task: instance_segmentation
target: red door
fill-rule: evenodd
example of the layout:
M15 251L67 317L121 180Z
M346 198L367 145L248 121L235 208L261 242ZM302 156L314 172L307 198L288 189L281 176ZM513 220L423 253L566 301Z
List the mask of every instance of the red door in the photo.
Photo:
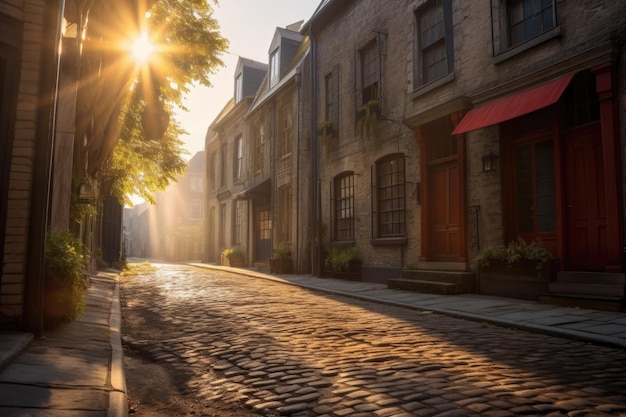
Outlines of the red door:
M431 257L432 261L451 262L457 261L460 255L460 237L459 188L458 167L456 160L450 162L435 164L430 167L430 207L431 219L430 223Z
M601 136L599 126L596 125L592 128L575 129L564 136L565 156L565 185L566 255L567 261L566 268L573 269L597 269L603 267L606 263L606 217L602 160Z

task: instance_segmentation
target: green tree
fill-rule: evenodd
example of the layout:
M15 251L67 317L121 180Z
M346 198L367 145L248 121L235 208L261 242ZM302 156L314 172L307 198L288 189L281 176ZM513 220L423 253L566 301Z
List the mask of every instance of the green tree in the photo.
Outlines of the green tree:
M150 59L137 72L138 76L131 95L122 104L120 137L111 155L101 166L102 196L114 195L121 202L130 203L129 195L138 195L153 203L153 192L162 190L184 170L185 166L183 142L179 138L185 132L172 115L174 106L186 111L182 99L194 84L211 85L209 78L223 63L219 57L227 48L229 42L220 35L218 22L214 19L212 5L207 0L156 0L146 14L145 29L155 50Z

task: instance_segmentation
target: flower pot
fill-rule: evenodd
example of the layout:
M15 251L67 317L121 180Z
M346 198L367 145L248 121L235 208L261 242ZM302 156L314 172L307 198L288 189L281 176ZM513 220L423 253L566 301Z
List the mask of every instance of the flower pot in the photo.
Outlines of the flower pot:
M244 259L245 258L241 255L236 255L226 256L222 255L221 258L221 265L223 266L240 268L245 266Z
M480 268L477 273L478 292L482 294L508 297L532 300L538 300L541 293L547 292L549 283L555 269L555 264L550 262L546 263L540 271L537 268L537 261L524 260L509 266L504 262L495 261L491 261L489 266Z
M270 260L270 272L280 274L293 274L293 263L292 259L282 259L274 258Z

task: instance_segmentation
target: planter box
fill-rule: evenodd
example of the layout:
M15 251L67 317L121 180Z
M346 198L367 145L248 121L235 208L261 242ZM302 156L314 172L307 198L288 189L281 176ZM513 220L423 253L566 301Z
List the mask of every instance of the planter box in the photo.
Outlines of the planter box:
M244 256L233 256L227 257L223 255L221 257L221 265L223 266L240 268L245 266L244 260Z
M340 279L355 281L361 281L361 261L350 261L347 268L343 268L338 270L327 270L325 276Z
M270 259L270 272L280 274L293 274L293 263L292 259Z
M540 275L535 261L523 261L509 267L503 262L492 261L489 267L478 269L477 274L478 293L483 294L517 298L537 301L540 294L547 292L549 284L555 269L555 265L550 263L545 264Z

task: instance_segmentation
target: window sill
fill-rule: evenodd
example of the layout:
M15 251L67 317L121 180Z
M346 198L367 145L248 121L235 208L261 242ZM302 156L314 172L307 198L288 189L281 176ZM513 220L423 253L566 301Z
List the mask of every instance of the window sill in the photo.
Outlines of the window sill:
M561 36L561 31L560 26L556 26L556 27L547 32L537 36L522 43L509 49L503 51L494 56L493 64L498 64L518 55L541 44L550 40Z
M454 80L455 78L455 73L451 71L451 73L437 80L431 82L427 84L420 86L411 93L411 99L415 99L424 95L429 92L442 86Z
M393 238L376 238L371 240L371 244L374 246L397 245L405 245L407 241L407 237L395 237Z

